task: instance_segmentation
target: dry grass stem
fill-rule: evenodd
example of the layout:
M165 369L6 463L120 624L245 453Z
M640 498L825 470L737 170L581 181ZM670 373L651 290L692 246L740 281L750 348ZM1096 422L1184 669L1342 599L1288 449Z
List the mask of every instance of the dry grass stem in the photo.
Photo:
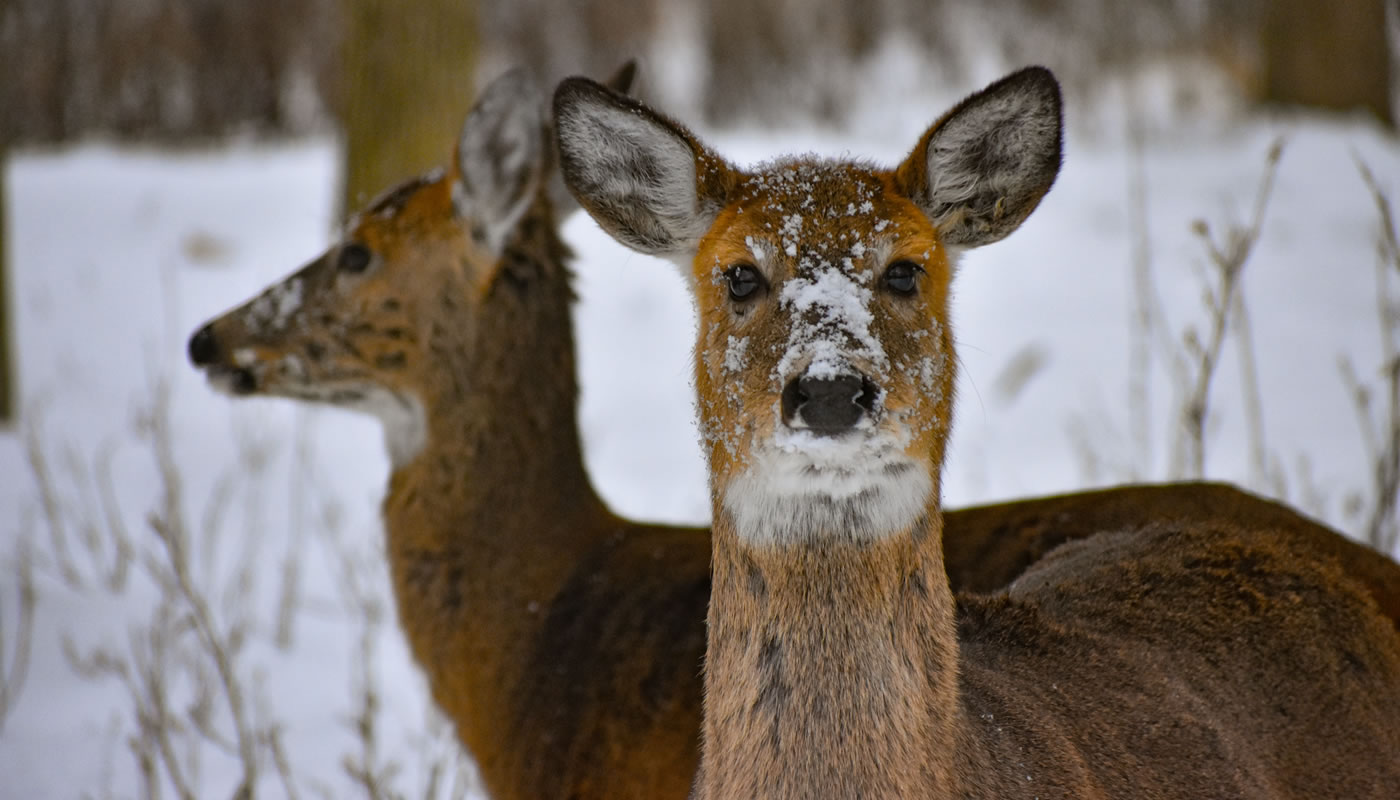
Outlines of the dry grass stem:
M1348 361L1343 360L1343 378L1351 392L1371 464L1371 503L1364 522L1364 534L1369 542L1383 552L1393 554L1400 543L1400 518L1397 514L1400 497L1400 291L1395 288L1400 279L1400 238L1390 200L1366 163L1353 153L1360 174L1374 202L1378 217L1376 294L1381 344L1380 385L1375 391L1360 379ZM1371 402L1379 394L1379 402Z
M1193 225L1193 231L1203 243L1218 281L1217 285L1206 287L1203 300L1208 315L1206 336L1201 337L1194 328L1188 328L1182 340L1192 372L1188 390L1178 415L1178 429L1170 472L1173 479L1202 479L1205 473L1205 436L1210 390L1226 336L1232 325L1232 311L1239 307L1236 301L1243 271L1258 240L1283 149L1283 140L1276 140L1268 151L1264 173L1256 193L1252 216L1246 225L1231 224L1218 239L1204 220L1197 220Z
M6 597L0 597L0 735L3 735L6 720L16 704L26 681L32 652L35 613L38 599L33 572L33 556L29 539L21 538L17 544L13 566L15 579L14 632L10 633L7 621L11 613Z

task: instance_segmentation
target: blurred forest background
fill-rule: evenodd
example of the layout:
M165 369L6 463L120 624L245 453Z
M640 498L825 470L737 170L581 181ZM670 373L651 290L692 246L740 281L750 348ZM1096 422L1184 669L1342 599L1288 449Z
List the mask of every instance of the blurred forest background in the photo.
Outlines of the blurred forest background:
M1137 0L1000 0L978 3L937 0L548 0L401 0L0 0L0 109L0 138L16 144L48 144L96 134L122 138L177 140L242 132L301 135L343 119L358 87L355 66L448 72L458 92L474 62L487 74L510 62L528 65L545 81L576 72L604 74L626 56L666 65L649 89L667 107L695 107L709 123L803 115L835 121L850 98L851 84L894 38L925 53L932 81L971 86L967 73L991 47L998 62L1048 63L1072 89L1090 87L1097 76L1119 73L1163 59L1197 59L1216 68L1245 102L1299 102L1335 108L1363 107L1392 120L1395 94L1386 36L1395 37L1397 0ZM373 31L377 54L358 30ZM677 53L685 53L691 63L676 65Z
M568 74L606 75L627 57L642 59L644 94L682 118L719 125L795 118L840 125L870 82L888 80L880 58L893 47L914 52L927 70L904 79L912 96L928 86L968 87L995 76L978 64L1042 63L1054 68L1074 101L1103 89L1104 76L1135 76L1165 65L1179 114L1192 114L1196 105L1302 104L1331 109L1364 109L1394 127L1400 78L1400 0L1137 0L1000 0L978 3L943 0L545 0L0 0L0 160L8 147L58 144L91 137L147 142L191 142L232 135L289 136L339 131L345 144L344 205L350 208L404 176L436 164L475 84L511 65L527 65L546 84ZM6 304L0 301L0 420L11 419L14 394Z

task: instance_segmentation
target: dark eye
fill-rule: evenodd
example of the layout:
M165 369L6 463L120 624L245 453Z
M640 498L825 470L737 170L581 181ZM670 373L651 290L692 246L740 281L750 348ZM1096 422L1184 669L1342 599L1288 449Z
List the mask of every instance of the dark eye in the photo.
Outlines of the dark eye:
M339 270L351 273L359 273L367 269L371 261L371 252L365 247L357 243L348 243L340 248L337 264Z
M886 287L895 294L906 296L915 294L917 277L923 270L917 263L906 260L896 262L888 267L883 276L883 281Z
M728 283L728 291L730 299L735 302L742 302L754 297L759 290L764 287L764 279L755 267L745 264L740 264L731 267L724 273Z

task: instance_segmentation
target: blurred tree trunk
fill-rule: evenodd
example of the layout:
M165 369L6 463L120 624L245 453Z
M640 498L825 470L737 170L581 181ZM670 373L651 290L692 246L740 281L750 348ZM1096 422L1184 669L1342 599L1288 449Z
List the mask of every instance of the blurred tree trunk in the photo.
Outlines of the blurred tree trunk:
M7 193L5 177L8 157L4 131L0 131L0 424L10 424L16 416L16 405L15 401L17 378L12 357L13 336L12 331L8 253L6 233L9 226L7 215Z
M8 142L20 126L14 119L0 121L0 425L10 424L16 416L15 394L17 382L11 350L14 340L11 331L9 274L7 235L8 230L6 175L8 168ZM0 47L13 48L16 43L3 35L6 29L12 30L18 26L18 4L10 0L0 0ZM0 105L7 101L13 102L17 95L2 91L6 88L13 92L13 86L0 88Z
M1385 4L1391 0L1272 0L1265 4L1263 34L1265 100L1335 109L1367 108L1391 126L1396 125L1390 90L1390 57L1388 51Z
M340 116L345 130L346 164L342 211L353 211L377 194L432 167L448 162L455 138L472 100L477 28L474 0L345 0L347 34L343 48L344 80Z

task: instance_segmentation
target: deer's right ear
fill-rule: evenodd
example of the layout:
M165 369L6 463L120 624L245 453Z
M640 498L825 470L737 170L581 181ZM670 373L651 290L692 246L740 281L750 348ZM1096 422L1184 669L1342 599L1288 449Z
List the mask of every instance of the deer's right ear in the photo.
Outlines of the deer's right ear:
M647 254L674 257L693 252L723 206L729 170L718 157L708 152L688 131L640 103L584 78L570 78L559 85L554 98L554 114L564 180L578 201L609 234L627 246ZM704 181L700 176L702 165L720 167L706 170Z
M486 87L466 119L457 143L453 197L458 213L472 224L473 230L491 252L499 254L520 219L533 201L545 167L544 120L540 93L524 70L514 69L503 74Z

